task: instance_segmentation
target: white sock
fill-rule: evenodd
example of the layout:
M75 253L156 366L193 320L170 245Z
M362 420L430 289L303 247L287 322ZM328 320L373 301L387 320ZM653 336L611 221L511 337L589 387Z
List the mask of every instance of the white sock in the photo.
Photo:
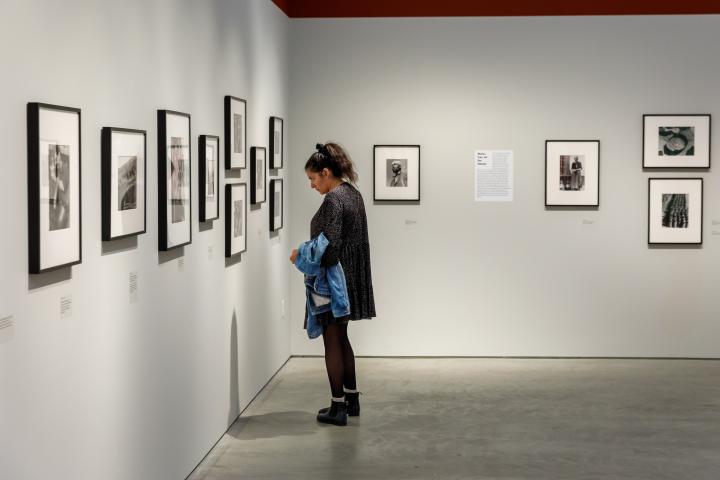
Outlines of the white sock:
M344 396L336 398L337 397L331 397L332 401L335 402L343 402L345 401L345 397Z
M358 391L356 390L352 390L345 388L344 389L344 393L352 393L350 394L358 393Z

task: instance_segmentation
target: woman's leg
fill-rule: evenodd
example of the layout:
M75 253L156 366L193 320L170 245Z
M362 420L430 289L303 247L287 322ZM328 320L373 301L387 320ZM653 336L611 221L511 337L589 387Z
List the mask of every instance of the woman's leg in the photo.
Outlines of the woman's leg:
M355 391L356 389L356 383L355 360L354 354L347 332L348 324L338 325L340 328L341 338L340 338L342 350L343 364L344 368L343 375L343 384L346 390Z
M343 385L344 375L344 368L343 343L342 339L343 335L347 337L345 325L330 324L325 327L323 335L323 339L325 350L325 362L333 399L339 399L344 397Z

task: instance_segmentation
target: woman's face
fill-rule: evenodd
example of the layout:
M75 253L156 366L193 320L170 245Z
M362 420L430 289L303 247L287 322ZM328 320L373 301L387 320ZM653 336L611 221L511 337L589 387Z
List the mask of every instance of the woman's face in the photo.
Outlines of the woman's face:
M333 176L329 169L325 168L320 172L314 172L310 170L306 170L307 176L310 182L310 186L321 194L325 194L329 192L333 183Z

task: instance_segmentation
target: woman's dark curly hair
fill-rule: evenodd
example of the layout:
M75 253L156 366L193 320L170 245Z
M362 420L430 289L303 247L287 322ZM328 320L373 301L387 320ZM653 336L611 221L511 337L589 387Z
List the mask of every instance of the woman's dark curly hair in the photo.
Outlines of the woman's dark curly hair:
M312 154L305 164L305 170L309 170L313 172L321 172L324 168L328 168L332 172L335 177L348 181L354 184L359 179L353 162L348 154L339 144L329 142L324 144L317 143L316 147L317 151Z

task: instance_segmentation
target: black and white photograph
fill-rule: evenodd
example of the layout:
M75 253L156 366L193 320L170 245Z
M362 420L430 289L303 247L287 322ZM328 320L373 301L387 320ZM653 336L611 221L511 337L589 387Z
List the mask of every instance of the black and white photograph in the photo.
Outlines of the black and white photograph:
M684 193L662 193L662 226L665 228L688 228L689 223L688 216L688 194Z
M120 163L117 174L118 178L118 210L123 211L137 209L137 156L119 156Z
M566 206L599 207L599 179L600 145L599 140L546 140L546 154L545 205L550 207L555 206Z
M263 147L251 147L251 163L250 167L251 173L251 182L250 186L251 192L251 203L254 205L264 203L266 200L266 189L265 185L266 181L266 170L267 166L266 161L266 149Z
M648 189L649 200L648 211L648 244L702 244L703 190L703 178L650 178Z
M146 232L146 131L111 127L104 127L101 134L102 173L102 240L109 241Z
M270 179L269 192L270 203L269 214L269 227L270 231L279 231L283 226L283 197L284 193L283 188L283 179Z
M27 103L28 168L29 272L35 274L81 263L81 158L80 109L39 103Z
M219 171L218 167L219 159L219 137L211 135L200 135L198 140L199 176L199 222L208 222L219 218Z
M584 183L585 179L583 167L584 163L584 156L580 155L560 155L560 171L559 186L561 190L570 191L580 191L584 190Z
M667 115L648 114L643 116L643 133L644 137L643 158L643 168L676 168L681 169L710 168L710 146L711 116L706 114Z
M225 122L225 169L239 169L246 168L247 152L247 104L246 100L236 97L227 95L224 100Z
M70 193L71 189L70 178L70 147L66 145L49 144L48 149L48 174L50 195L49 202L49 229L52 231L66 229L70 227Z
M404 187L408 187L407 170L407 164L408 162L406 158L398 159L395 158L386 160L386 186L391 188Z
M420 200L420 145L375 145L373 151L374 161L373 165L374 171L374 201L408 201L415 202Z
M269 168L272 169L279 169L283 167L284 146L283 137L283 129L284 122L282 118L273 116L274 117L270 117L269 130L269 149L271 155L269 161L270 161Z
M229 258L239 254L245 252L247 247L247 210L248 198L247 187L245 183L230 183L225 185L225 256Z
M166 110L158 110L158 143L159 221L160 225L159 240L159 250L168 250L186 245L191 242L191 172L190 114Z
M184 155L188 149L187 144L184 144L182 137L171 137L170 155L171 185L172 223L177 223L185 221L185 213L186 215L185 202L188 200L185 192L188 185L189 172L187 172L187 160Z
M694 156L694 127L687 126L681 127L666 127L662 126L658 128L658 156Z

